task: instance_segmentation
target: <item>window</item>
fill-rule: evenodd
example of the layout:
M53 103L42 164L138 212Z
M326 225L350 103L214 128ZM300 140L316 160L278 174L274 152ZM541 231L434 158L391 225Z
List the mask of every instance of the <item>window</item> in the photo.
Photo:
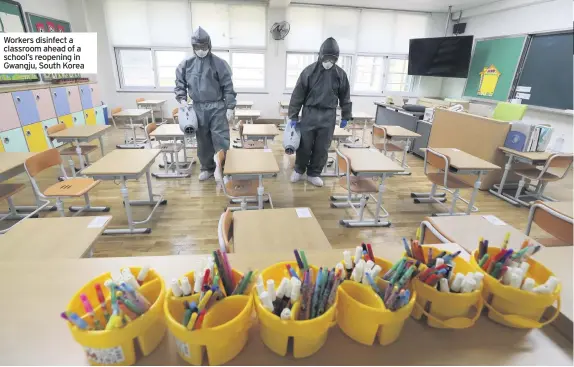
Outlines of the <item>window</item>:
M175 72L177 67L182 61L188 57L188 53L184 51L155 51L157 69L158 81L158 87L175 87Z
M354 81L353 90L357 92L374 92L379 93L382 91L383 81L383 57L361 56L357 56L356 69L354 76Z
M312 53L287 53L286 72L286 89L293 89L295 86L299 76L305 67L317 60L317 55Z
M412 82L412 76L408 76L408 60L404 59L388 59L388 65L389 65L387 74L385 91L396 92L407 92L411 90Z
M233 82L235 88L262 89L265 87L265 55L262 53L254 53L232 52L231 57L232 62L231 66L233 74Z
M152 51L151 49L116 49L116 56L118 63L118 68L121 87L127 87L142 88L155 86L155 77L153 64Z

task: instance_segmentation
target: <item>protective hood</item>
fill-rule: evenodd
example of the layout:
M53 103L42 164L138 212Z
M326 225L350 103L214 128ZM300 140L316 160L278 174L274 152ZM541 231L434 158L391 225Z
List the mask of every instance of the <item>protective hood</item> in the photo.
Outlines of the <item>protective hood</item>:
M193 33L192 38L192 45L201 44L206 44L206 42L209 46L209 50L211 51L211 42L209 34L201 27L198 27L196 31ZM338 46L337 49L338 51Z
M320 48L320 53L319 60L321 60L324 55L332 55L337 57L338 59L339 55L339 47L337 42L334 38L330 37L329 36L323 43Z

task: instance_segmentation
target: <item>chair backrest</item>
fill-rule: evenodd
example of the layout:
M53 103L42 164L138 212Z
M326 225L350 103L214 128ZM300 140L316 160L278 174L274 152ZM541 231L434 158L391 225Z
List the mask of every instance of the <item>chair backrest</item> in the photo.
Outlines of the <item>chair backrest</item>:
M173 109L172 112L172 117L174 117L178 114L179 108L178 109L177 107Z
M493 112L492 118L503 121L515 121L522 120L527 108L527 105L517 104L506 102L499 102Z
M140 104L138 103L145 101L145 98L136 98L136 104Z
M449 162L449 158L442 154L437 152L431 148L427 148L425 151L424 172L425 175L428 175L428 167L431 166L435 168L444 173L444 182L443 186L447 187L448 172Z
M224 243L226 248L226 252L230 252L230 243L233 236L233 214L232 212L228 207L224 214L223 219L222 228L222 232Z
M386 130L385 128L381 126L373 125L373 129L372 131L373 137L373 141L378 140L385 140L386 138Z
M53 148L36 154L25 161L25 168L28 173L30 177L34 177L41 172L48 168L58 165L62 165L62 160L59 152L57 148Z
M47 130L48 135L59 132L66 129L67 127L66 125L62 123L58 123L58 124L48 127Z
M338 167L340 172L343 171L345 174L345 176L347 184L347 189L350 190L350 180L351 171L350 167L351 165L350 160L351 159L346 156L337 148L336 150Z
M153 122L153 123L148 124L145 129L147 135L149 140L149 138L150 134L157 129L157 123Z
M115 113L116 114L122 111L122 107L115 107L117 108L113 108L111 111L112 117Z
M550 156L542 170L540 176L541 178L547 170L551 168L557 168L562 170L553 170L553 174L562 178L566 175L573 163L574 158L574 154L568 154L558 153Z

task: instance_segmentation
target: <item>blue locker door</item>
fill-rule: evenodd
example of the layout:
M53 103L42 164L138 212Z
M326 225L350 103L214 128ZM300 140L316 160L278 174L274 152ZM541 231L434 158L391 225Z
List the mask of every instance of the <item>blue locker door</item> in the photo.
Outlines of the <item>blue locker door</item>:
M22 128L17 128L0 133L0 138L6 152L29 152L26 140Z
M91 92L90 85L86 84L87 85L80 85L79 88L82 107L84 109L89 109L93 107L92 97Z
M70 114L70 107L68 101L66 88L61 87L59 88L52 88L51 91L52 98L56 111L57 116L62 116Z
M36 104L34 96L32 91L20 91L18 92L13 92L12 96L18 113L21 126L25 126L30 124L35 123L40 121L39 113Z

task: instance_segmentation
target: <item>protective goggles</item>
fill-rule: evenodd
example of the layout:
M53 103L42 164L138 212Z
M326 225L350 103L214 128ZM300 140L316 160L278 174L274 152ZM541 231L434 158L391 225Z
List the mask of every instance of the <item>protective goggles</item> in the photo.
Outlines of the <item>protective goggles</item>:
M333 55L323 55L321 61L322 62L332 62L334 65L337 62L338 58L337 56Z
M209 45L207 44L193 44L192 46L194 51L208 51L209 49Z

